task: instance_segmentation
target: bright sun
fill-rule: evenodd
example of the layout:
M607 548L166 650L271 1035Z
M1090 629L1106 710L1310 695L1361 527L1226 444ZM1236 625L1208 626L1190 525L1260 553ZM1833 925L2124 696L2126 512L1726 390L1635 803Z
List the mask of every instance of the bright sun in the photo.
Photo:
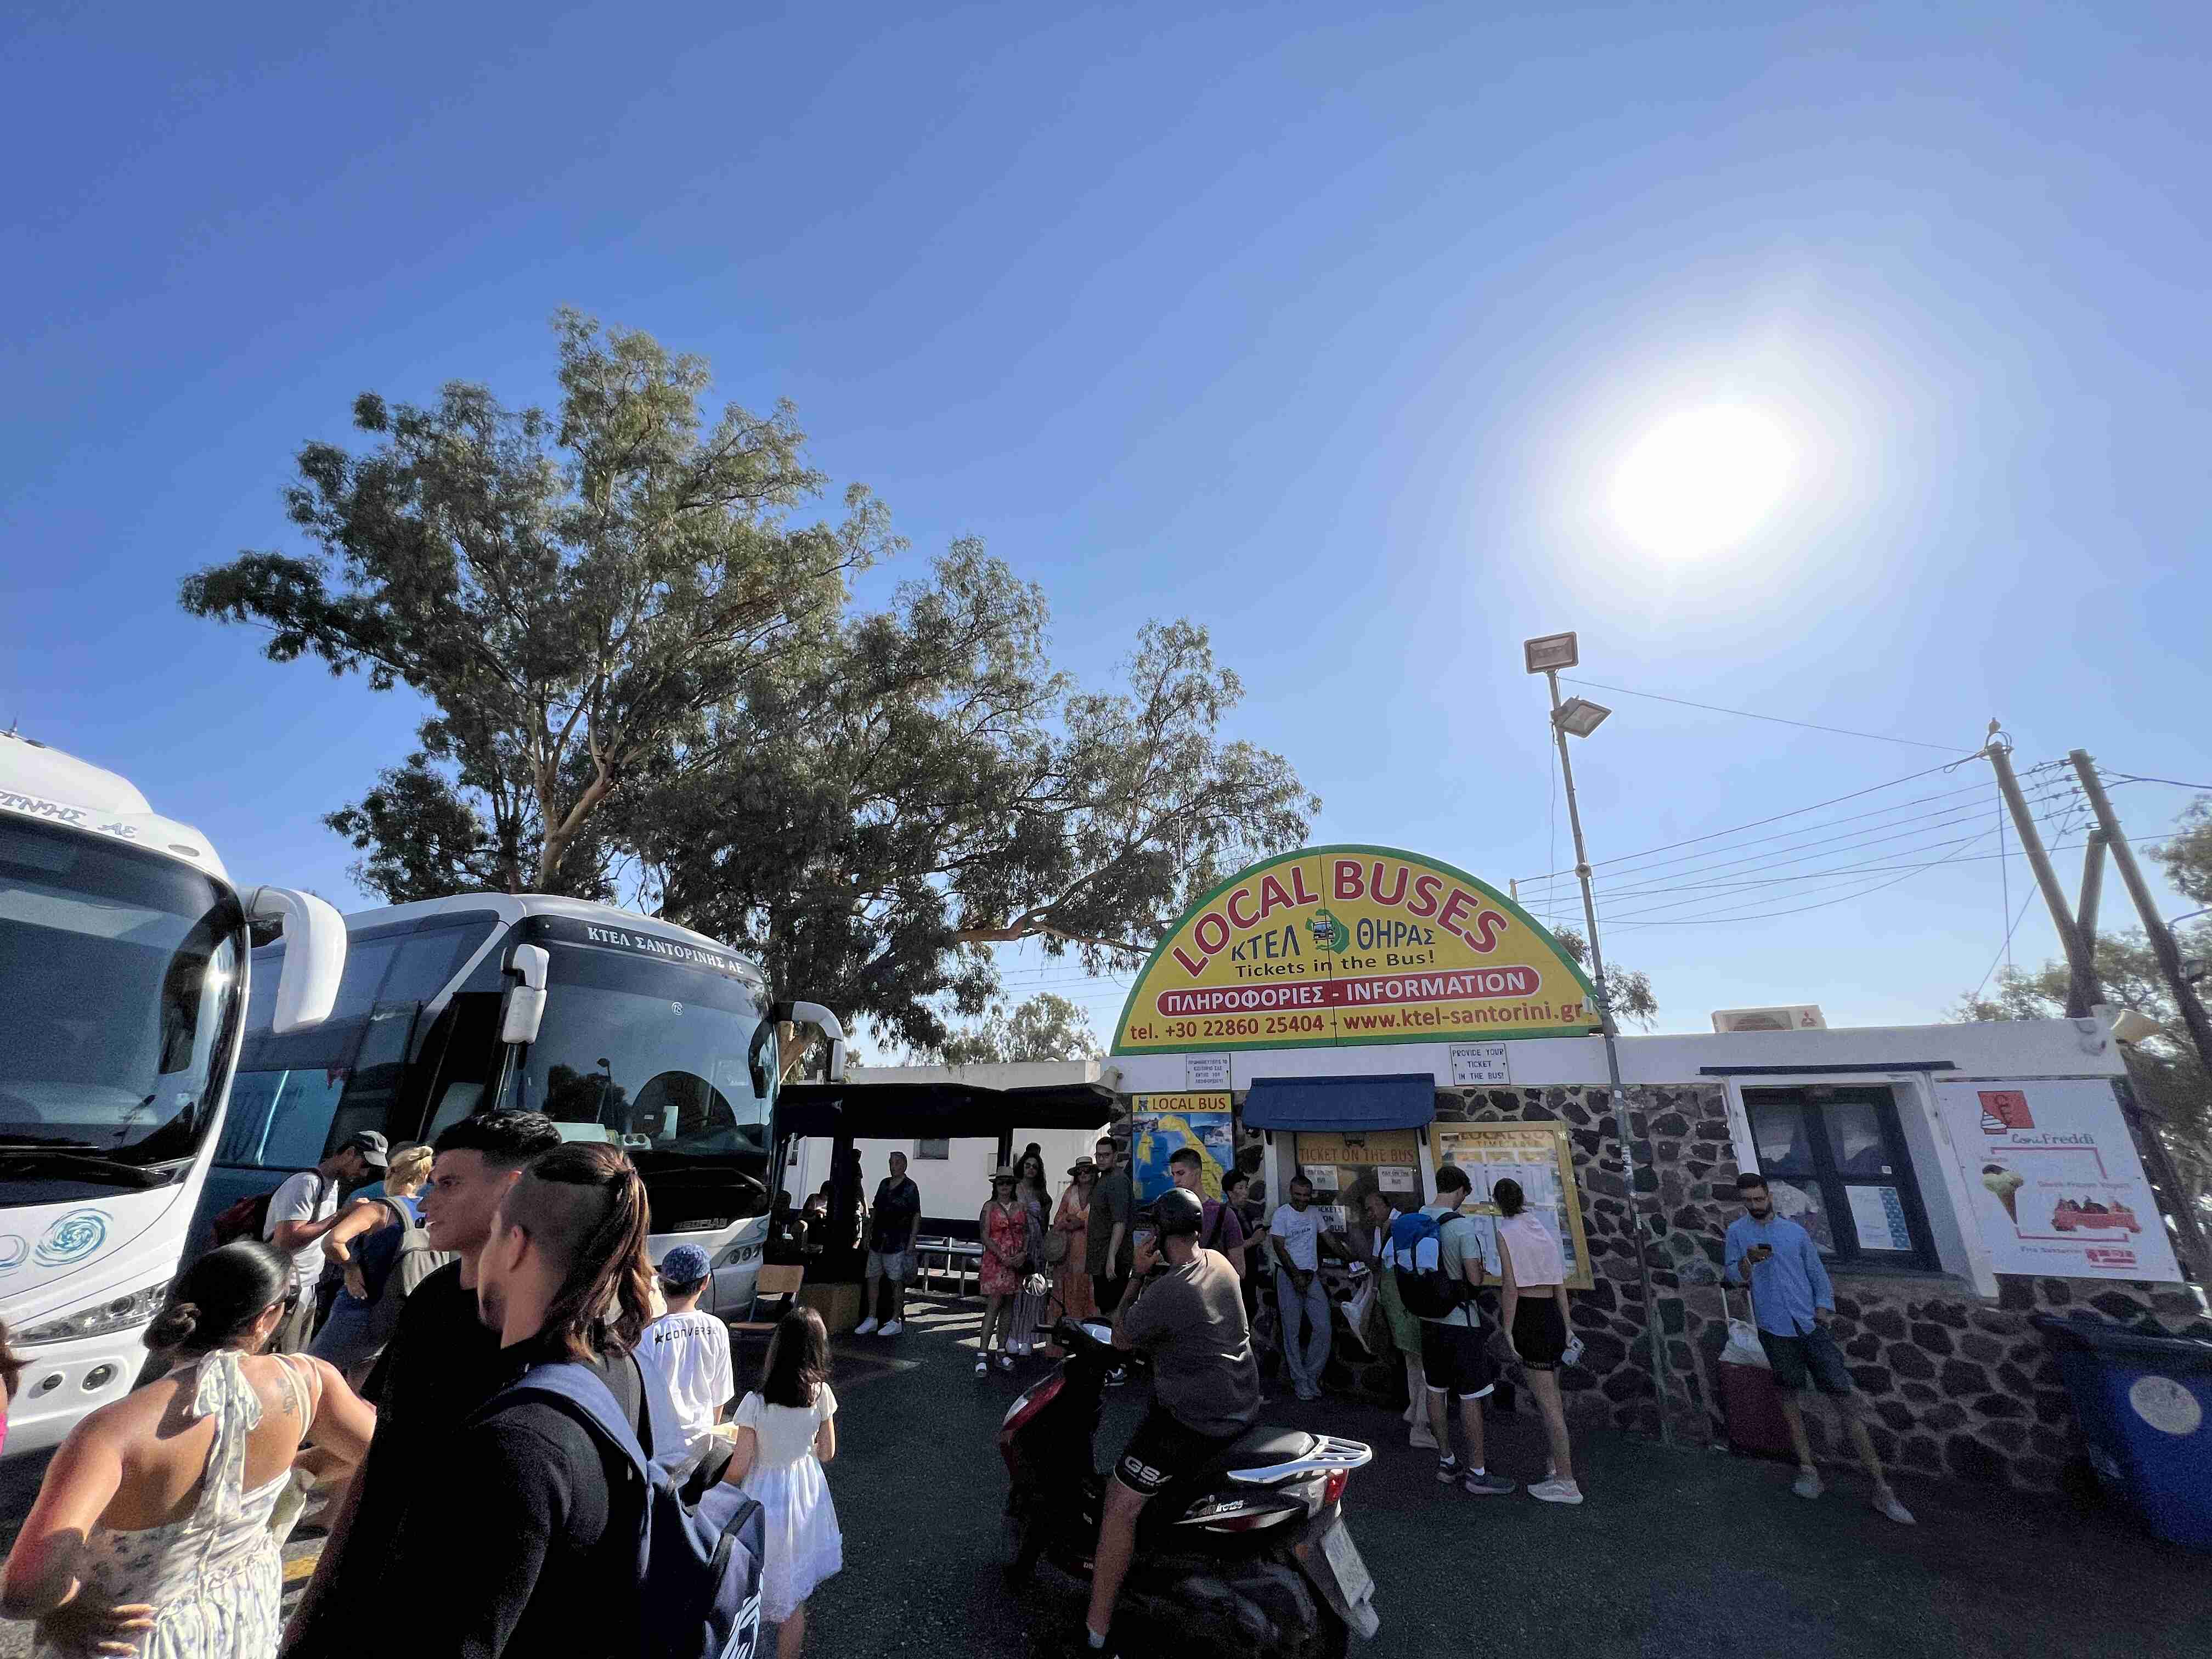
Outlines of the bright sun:
M1680 558L1717 552L1744 539L1781 500L1791 483L1794 459L1787 436L1774 421L1753 409L1717 404L1667 416L1638 440L1620 465L1613 483L1612 507L1619 525L1632 539L1655 553Z

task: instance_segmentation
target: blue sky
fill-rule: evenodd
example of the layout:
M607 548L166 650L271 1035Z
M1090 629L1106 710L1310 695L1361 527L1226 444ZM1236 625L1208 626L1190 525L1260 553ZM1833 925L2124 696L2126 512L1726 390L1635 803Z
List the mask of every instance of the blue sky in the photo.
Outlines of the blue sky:
M2199 6L1975 5L1461 7L790 8L279 7L15 14L0 41L0 137L17 161L0 249L10 306L0 403L0 717L132 776L161 809L201 824L238 872L350 896L347 852L319 822L404 751L416 707L258 655L254 636L184 617L177 579L246 547L295 546L279 497L301 441L340 437L356 392L426 399L448 378L483 380L514 402L550 393L550 312L568 302L711 357L726 397L796 400L818 465L884 495L921 562L970 532L1048 590L1061 660L1101 680L1147 617L1197 617L1249 689L1236 731L1288 755L1326 802L1315 839L1395 842L1504 882L1569 862L1524 635L1577 628L1593 681L1967 749L1999 714L2027 765L2081 745L2120 770L2210 782L2203 482L2209 441L2207 13ZM1728 925L1625 926L1612 953L1654 975L1668 1030L1702 1029L1711 1007L1815 1000L1840 1024L1929 1019L1984 975L2028 884L1989 841L1867 898ZM1603 860L1723 830L1943 763L1943 755L1594 692L1618 712L1577 755L1594 857ZM1625 536L1606 505L1613 467L1654 420L1717 401L1759 408L1789 434L1799 465L1783 505L1747 542L1705 559L1656 558ZM2189 796L2130 784L2116 799L2134 834L2156 835ZM1010 987L1068 988L1069 973L1016 952ZM1986 781L1979 763L1836 812ZM2013 948L2039 962L2053 938L2033 912ZM1119 993L1079 986L1107 1026Z

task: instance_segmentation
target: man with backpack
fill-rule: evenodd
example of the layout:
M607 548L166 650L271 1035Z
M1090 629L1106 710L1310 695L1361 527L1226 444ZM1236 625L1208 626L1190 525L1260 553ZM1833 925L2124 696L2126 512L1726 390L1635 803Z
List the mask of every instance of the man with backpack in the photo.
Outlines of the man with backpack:
M1176 1149L1169 1160L1171 1184L1200 1198L1203 1213L1200 1247L1223 1254L1242 1279L1246 1271L1246 1237L1241 1218L1231 1204L1203 1196L1202 1154L1196 1147L1186 1146Z
M262 1238L294 1256L291 1301L272 1341L272 1352L304 1352L315 1333L317 1310L316 1289L324 1270L321 1239L338 1224L340 1193L386 1170L388 1163L386 1138L372 1130L354 1134L311 1170L297 1172L282 1182L270 1197L259 1231Z
M665 1471L651 1463L653 1374L631 1352L650 1318L647 1192L630 1159L611 1145L570 1142L534 1161L502 1200L477 1266L480 1314L500 1340L506 1383L451 1439L432 1476L450 1498L419 1508L402 1537L396 1576L414 1604L436 1613L410 1626L410 1654L489 1659L502 1655L719 1655L750 1645L741 1628L748 1613L757 1626L761 1526L757 1504L744 1503L731 1522L732 1543L683 1506Z
M1437 1480L1448 1486L1455 1480L1472 1496L1503 1495L1516 1491L1516 1483L1488 1474L1484 1462L1483 1400L1492 1393L1498 1376L1490 1358L1474 1292L1488 1279L1503 1279L1493 1223L1460 1212L1472 1194L1467 1174L1448 1163L1436 1171L1437 1202L1393 1223L1389 1249L1395 1281L1402 1304L1421 1321L1421 1356L1430 1423L1439 1450ZM1454 1453L1449 1401L1455 1395L1468 1452L1464 1462Z
M401 1537L416 1509L435 1506L450 1487L422 1478L441 1466L452 1435L493 1395L505 1375L499 1339L481 1322L476 1290L478 1266L499 1205L531 1160L563 1144L552 1120L541 1114L502 1109L464 1119L436 1136L431 1185L421 1206L428 1241L459 1260L425 1276L401 1306L393 1334L362 1391L380 1409L376 1430L367 1456L335 1511L318 1569L286 1634L285 1652L307 1658L382 1659L387 1646L381 1613L409 1591L392 1574Z

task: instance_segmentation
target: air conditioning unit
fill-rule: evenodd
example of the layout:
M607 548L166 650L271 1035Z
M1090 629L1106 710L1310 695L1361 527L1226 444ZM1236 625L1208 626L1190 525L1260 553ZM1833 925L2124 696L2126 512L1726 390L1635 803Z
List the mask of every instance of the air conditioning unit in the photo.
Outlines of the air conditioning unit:
M1713 1028L1718 1033L1826 1030L1825 1017L1818 1006L1799 1005L1784 1006L1715 1011L1711 1015Z

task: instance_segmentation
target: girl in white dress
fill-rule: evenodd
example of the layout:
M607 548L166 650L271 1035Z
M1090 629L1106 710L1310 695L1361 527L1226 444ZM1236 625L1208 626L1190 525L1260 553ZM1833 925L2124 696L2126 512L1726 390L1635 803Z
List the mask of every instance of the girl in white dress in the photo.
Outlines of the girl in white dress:
M770 1341L759 1389L744 1395L732 1418L734 1451L722 1483L761 1503L766 1514L762 1617L780 1626L777 1659L796 1659L805 1638L806 1602L817 1585L842 1569L842 1536L822 1468L835 1457L836 1398L830 1386L827 1331L818 1313L803 1307L783 1316ZM719 1508L711 1494L700 1507L711 1515Z
M174 1350L175 1365L164 1377L86 1417L58 1449L6 1566L0 1609L40 1623L33 1653L46 1656L134 1653L141 1659L274 1659L281 1631L281 1542L271 1523L304 1437L349 1463L363 1455L375 1417L328 1363L305 1356L261 1353L286 1314L292 1259L264 1242L234 1242L202 1257L179 1279L145 1339L149 1348Z

